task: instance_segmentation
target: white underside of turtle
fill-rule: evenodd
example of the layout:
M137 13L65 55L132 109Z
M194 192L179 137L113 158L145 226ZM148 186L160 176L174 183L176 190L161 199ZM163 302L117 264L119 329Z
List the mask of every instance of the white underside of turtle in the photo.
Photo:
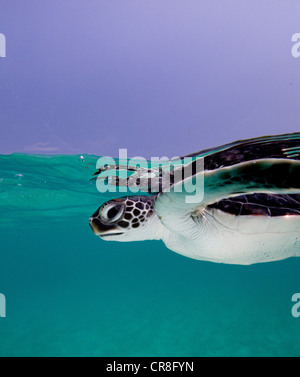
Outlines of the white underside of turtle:
M253 216L237 216L225 213L219 210L214 209L209 211L202 217L197 230L191 231L190 237L171 232L166 229L162 236L162 240L169 249L184 256L195 259L221 263L240 264L246 265L256 263L276 261L300 255L300 216L290 216L263 218L253 218Z

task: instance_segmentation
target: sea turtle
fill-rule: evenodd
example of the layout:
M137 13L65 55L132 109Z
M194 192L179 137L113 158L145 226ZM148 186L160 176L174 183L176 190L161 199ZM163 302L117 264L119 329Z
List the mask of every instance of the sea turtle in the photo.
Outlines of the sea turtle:
M172 179L175 169L169 173L170 182L168 190L163 184L165 178L161 171L153 170L160 183L158 191L143 195L133 195L106 201L89 219L93 232L103 240L124 241L151 240L162 240L169 249L190 258L215 262L246 265L255 263L274 261L300 255L300 133L282 135L261 137L253 139L242 140L216 148L194 153L187 156L193 158L191 173L180 181ZM200 203L187 202L187 186L198 177L202 177L204 184L203 198ZM203 169L199 171L193 169L193 163L203 160ZM145 176L137 169L126 168L129 172L134 171L139 178ZM98 176L111 168L107 167L99 170L94 174ZM116 185L120 185L120 180L115 178L109 181ZM130 187L130 180L126 179L124 183ZM182 166L182 171L188 166Z

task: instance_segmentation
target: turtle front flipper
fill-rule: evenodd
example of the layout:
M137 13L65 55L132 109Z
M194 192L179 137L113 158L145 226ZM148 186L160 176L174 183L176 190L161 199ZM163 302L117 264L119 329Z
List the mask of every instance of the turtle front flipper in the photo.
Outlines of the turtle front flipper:
M204 178L204 200L207 204L212 203L225 198L248 193L293 194L300 194L300 161L296 160L280 159L262 159L258 160L244 162L231 166L211 171L205 171Z
M205 214L205 208L209 205L224 199L245 194L259 193L272 194L300 194L300 161L285 159L262 159L260 160L249 161L213 170L208 170L201 171L173 185L169 191L159 194L154 204L154 208L164 225L170 229L186 235L187 231L187 227L181 225L189 223L188 235L193 227L193 215L200 216ZM192 190L200 187L194 186L197 180L203 183L202 187L203 192L199 194Z

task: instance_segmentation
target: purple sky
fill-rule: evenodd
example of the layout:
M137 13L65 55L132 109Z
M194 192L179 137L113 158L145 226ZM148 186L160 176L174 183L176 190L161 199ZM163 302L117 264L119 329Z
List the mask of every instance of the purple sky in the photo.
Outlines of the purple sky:
M128 156L166 156L170 158L239 139L271 134L300 131L300 59L291 55L291 36L300 31L300 2L277 0L217 0L33 0L0 0L0 33L5 34L7 43L6 58L0 58L0 155L15 152L38 153L88 153L102 155L117 156L119 148L128 148Z

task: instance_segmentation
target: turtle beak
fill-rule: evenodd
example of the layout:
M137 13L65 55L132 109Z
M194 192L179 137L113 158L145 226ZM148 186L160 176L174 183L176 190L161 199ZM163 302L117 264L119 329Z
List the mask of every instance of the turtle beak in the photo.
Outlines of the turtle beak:
M92 230L96 235L100 235L101 232L99 224L101 222L98 222L96 218L92 217L90 217L89 220L89 224Z
M115 235L122 234L122 232L118 232L117 228L113 225L106 225L102 223L98 217L93 217L93 216L89 218L89 224L95 235L101 237L101 238L104 237L111 235Z

